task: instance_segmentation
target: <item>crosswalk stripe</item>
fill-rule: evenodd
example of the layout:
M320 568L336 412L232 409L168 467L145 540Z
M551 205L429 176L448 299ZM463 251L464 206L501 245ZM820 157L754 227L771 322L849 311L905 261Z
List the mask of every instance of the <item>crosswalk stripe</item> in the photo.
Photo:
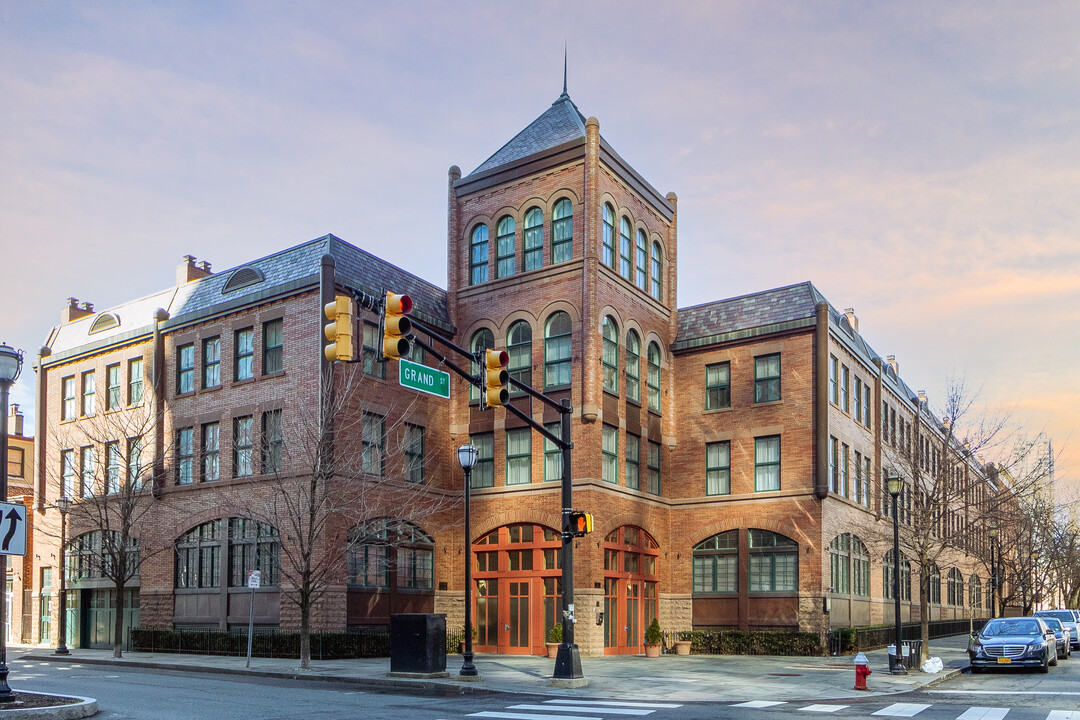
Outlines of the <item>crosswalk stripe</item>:
M1080 711L1054 710L1049 713L1046 720L1080 720Z
M756 700L732 705L729 707L760 708L765 708L783 704L786 704L786 701L766 701Z
M957 718L957 720L1002 720L1009 711L1009 708L987 707L982 707L972 706Z
M564 715L542 714L517 713L490 711L483 711L469 714L469 717L496 718L502 720L551 720L556 717L560 720L603 720L603 718L594 716L582 716Z
M932 706L928 704L906 703L896 703L873 713L874 716L903 717L912 717Z
M849 705L814 704L813 704L799 709L802 710L800 711L831 713L847 708Z
M630 707L639 708L673 709L682 707L682 704L666 703L638 702L608 701L588 700L573 700L557 699L544 701L547 704L594 706Z
M520 704L507 707L511 710L524 710L541 711L548 710L558 712L594 712L601 711L606 714L637 716L652 714L656 709L647 709L616 707L605 707L601 708L584 706L579 704L570 705Z

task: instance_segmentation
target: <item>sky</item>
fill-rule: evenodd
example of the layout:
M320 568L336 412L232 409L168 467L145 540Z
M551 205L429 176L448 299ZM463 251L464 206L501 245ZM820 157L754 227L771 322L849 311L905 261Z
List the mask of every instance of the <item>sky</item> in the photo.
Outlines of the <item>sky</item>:
M679 307L811 280L838 309L855 308L862 333L881 355L895 354L907 385L942 403L950 379L961 378L976 393L976 412L1009 417L1015 427L1054 439L1059 484L1080 487L1080 482L1080 190L1080 2L1054 2L470 2L132 2L0 0L0 246L3 256L0 339L35 355L70 295L100 310L171 286L183 254L209 261L217 272L331 232L442 287L446 287L446 172L455 163L467 174L546 109L561 91L566 44L569 93L584 115L598 117L603 137L661 192L679 195ZM28 367L11 396L32 417L33 374Z

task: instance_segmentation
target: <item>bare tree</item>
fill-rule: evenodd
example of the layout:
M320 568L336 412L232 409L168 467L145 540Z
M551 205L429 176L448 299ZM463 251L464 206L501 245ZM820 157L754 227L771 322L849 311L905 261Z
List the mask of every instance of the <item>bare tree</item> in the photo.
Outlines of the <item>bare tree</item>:
M900 512L900 542L902 550L913 558L920 570L919 603L923 662L929 657L929 620L931 577L941 556L948 551L982 557L985 553L985 520L1013 498L1030 494L1042 483L1043 475L1013 476L1006 471L1022 466L1023 455L1031 449L1018 442L1009 428L1009 418L976 415L976 397L961 379L949 381L941 415L934 415L926 398L913 398L915 410L910 422L901 422L899 435L886 444L883 459L885 475L896 473L904 477L905 483ZM999 459L990 469L979 459L983 454Z
M1047 583L1057 597L1061 598L1065 607L1076 608L1080 607L1080 506L1073 502L1059 506L1052 517L1046 545L1046 555L1043 564L1047 577Z
M47 494L54 498L64 495L72 500L69 523L76 536L70 539L66 552L67 566L60 571L80 577L97 577L111 580L115 596L115 618L112 633L113 656L122 657L124 612L126 608L126 591L139 574L142 560L167 549L140 544L137 530L151 522L156 505L152 493L153 476L152 447L155 418L151 407L144 405L115 412L101 412L68 426L53 435L54 446L62 448L59 472L51 465L47 477L51 489Z
M312 614L330 585L341 581L350 551L366 539L362 530L365 521L388 517L392 523L457 522L457 514L447 512L461 505L461 493L423 484L413 474L426 464L430 468L436 457L417 437L408 422L419 400L415 399L392 408L383 416L364 412L363 402L375 400L376 387L355 364L330 369L334 386L315 408L292 407L269 422L261 449L264 479L233 489L230 499L232 513L278 529L280 586L283 597L296 606L300 617L300 668L310 669ZM387 409L387 398L379 397L380 406ZM397 535L391 526L389 542Z

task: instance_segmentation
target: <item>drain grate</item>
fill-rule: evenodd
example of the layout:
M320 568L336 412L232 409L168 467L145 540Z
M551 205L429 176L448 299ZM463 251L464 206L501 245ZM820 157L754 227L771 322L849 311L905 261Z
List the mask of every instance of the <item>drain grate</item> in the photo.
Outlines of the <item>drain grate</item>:
M802 674L795 673L767 673L771 676L784 677L798 677Z

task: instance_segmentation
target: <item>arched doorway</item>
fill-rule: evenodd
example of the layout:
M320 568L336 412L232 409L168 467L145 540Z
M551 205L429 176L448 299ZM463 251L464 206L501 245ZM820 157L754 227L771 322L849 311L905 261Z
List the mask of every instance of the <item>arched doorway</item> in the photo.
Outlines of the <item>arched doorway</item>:
M643 652L644 629L658 613L657 570L658 546L654 539L642 529L632 526L622 526L608 534L604 541L604 640L605 654L634 654Z
M544 654L547 630L560 620L558 614L561 607L561 540L556 530L537 524L524 523L500 527L486 534L473 544L475 623L477 632L476 649L480 652L519 654Z

